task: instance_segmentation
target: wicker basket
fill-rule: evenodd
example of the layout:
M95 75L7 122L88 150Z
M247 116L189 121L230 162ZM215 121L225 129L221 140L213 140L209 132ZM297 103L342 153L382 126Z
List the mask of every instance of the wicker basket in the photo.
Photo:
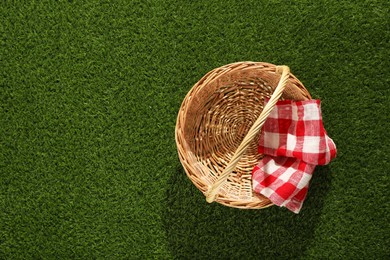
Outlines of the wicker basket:
M269 199L252 191L251 171L262 157L257 148L261 127L278 99L306 100L311 98L310 94L299 80L290 73L288 66L276 66L272 64L259 62L238 62L214 69L197 82L186 96L179 110L176 127L176 142L180 160L189 178L198 189L204 193L208 202L214 201L231 207L251 209L258 209L267 207L272 205ZM264 98L271 98L267 104L263 109Z

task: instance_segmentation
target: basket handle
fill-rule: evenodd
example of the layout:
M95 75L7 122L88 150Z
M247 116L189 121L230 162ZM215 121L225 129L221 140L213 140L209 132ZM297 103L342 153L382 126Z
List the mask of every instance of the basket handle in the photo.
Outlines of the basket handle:
M214 201L218 193L220 188L225 181L235 168L238 163L245 152L247 148L258 133L262 127L267 118L281 96L287 84L290 72L289 67L282 65L284 66L276 66L276 73L282 74L280 80L275 90L270 99L263 109L259 117L252 126L243 140L237 149L234 155L229 163L222 173L213 185L209 189L206 193L206 201L210 203Z

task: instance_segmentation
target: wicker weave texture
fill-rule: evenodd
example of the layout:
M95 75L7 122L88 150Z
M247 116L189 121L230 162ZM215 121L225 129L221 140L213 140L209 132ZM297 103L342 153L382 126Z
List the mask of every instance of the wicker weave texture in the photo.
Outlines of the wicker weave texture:
M276 65L260 62L236 62L213 70L208 73L195 84L183 100L178 115L175 133L179 157L187 175L196 187L207 196L210 191L214 191L218 194L210 200L231 207L253 209L264 208L273 205L268 199L252 191L251 173L253 168L263 156L257 152L260 130L246 146L232 172L222 179L224 171L231 161L235 157L237 150L251 128L262 112L265 98L270 98L281 80L281 74ZM311 98L310 94L299 80L290 73L286 75L286 82L281 99L303 100Z

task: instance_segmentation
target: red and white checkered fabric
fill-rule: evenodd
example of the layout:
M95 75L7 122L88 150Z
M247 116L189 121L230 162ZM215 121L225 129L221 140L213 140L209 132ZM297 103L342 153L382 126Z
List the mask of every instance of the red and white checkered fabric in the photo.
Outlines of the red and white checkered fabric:
M333 141L328 136L323 126L320 105L320 100L295 101L289 100L285 100L277 103L264 124L259 143L259 152L266 155L258 165L253 170L253 187L255 191L269 198L274 204L286 207L295 213L299 212L306 195L311 177L316 165L323 165L329 163L336 155L336 147Z
M295 213L299 213L308 190L311 177L316 165L308 164L298 159L279 156L280 157L265 156L254 169L252 182L254 191L263 195L270 199L274 204L282 207L284 206Z
M259 144L259 153L274 156L283 156L292 157L303 160L307 163L318 165L323 165L328 163L336 156L336 147L333 141L327 135L323 126L322 117L320 106L320 100L315 100L299 101L295 102L290 100L279 101L271 112L264 125Z

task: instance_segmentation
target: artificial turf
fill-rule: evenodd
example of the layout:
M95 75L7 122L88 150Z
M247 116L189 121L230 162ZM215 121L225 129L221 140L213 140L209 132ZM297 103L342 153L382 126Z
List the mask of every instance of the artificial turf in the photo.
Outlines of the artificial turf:
M389 118L390 107L389 56L390 52L389 1L310 1L231 1L184 1L180 0L154 1L6 1L0 7L0 259L34 258L177 258L242 259L297 258L382 259L390 257L389 194ZM233 62L248 60L290 65L292 71L305 85L314 97L321 99L325 127L338 146L338 157L329 166L317 167L304 208L299 215L276 207L260 210L241 210L206 203L203 196L186 177L178 159L174 137L176 116L182 100L193 84L211 69Z

